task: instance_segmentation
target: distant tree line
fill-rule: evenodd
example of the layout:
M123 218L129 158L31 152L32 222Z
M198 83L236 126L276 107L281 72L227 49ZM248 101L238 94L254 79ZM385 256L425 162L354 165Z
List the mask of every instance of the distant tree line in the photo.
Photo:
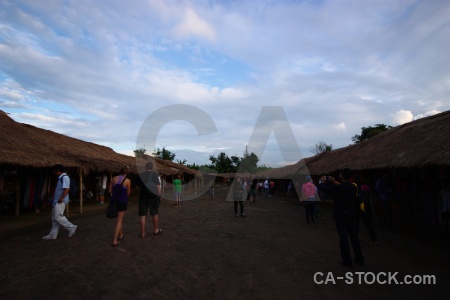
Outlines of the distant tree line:
M367 140L373 137L378 134L393 128L392 126L383 124L375 124L374 126L362 127L361 130L361 134L354 135L351 139L355 144L357 144ZM326 144L323 140L318 142L309 148L310 152L316 155L320 154L324 152L330 151L333 149L331 144Z
M216 155L210 155L209 158L210 164L198 165L195 162L189 165L185 159L175 161L178 163L186 166L191 169L199 170L206 172L213 170L219 173L234 173L239 170L243 172L253 174L257 172L266 170L271 168L264 165L258 166L259 159L257 155L252 152L248 153L247 147L246 147L242 157L236 155L230 156L223 152ZM392 126L381 124L375 124L374 126L362 127L361 130L361 134L355 135L351 138L355 145L369 139L378 134L393 128ZM176 154L165 147L160 148L156 148L152 154L155 157L165 160L174 161ZM332 144L328 144L323 141L319 141L308 149L315 155L317 155L332 150L333 148ZM142 157L146 151L145 146L134 151L135 157Z
M224 151L216 155L210 155L209 158L210 164L198 165L195 162L189 165L185 159L175 161L178 163L186 166L191 169L199 170L205 172L209 172L213 170L219 173L234 173L238 171L252 174L261 171L266 170L271 168L264 165L258 166L259 159L257 155L252 152L248 153L247 147L246 147L242 157L236 156L238 155L228 156ZM174 161L176 154L165 147L160 148L156 148L152 154L152 156L165 160ZM145 146L144 147L134 150L135 157L141 157L145 155L146 151Z

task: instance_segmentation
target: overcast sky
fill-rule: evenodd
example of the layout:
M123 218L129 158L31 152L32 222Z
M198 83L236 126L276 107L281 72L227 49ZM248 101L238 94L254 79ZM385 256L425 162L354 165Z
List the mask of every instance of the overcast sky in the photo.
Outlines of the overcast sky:
M285 113L286 120L278 130L289 132L286 139L271 134L264 151L260 153L260 164L279 166L296 162L296 158L282 156L280 149L287 143L301 151L298 158L311 156L310 147L320 140L337 148L352 144L351 136L361 133L361 128L380 123L394 126L450 109L450 0L300 1L212 1L121 1L58 1L54 0L36 1L0 0L0 107L15 120L113 148L117 152L132 155L134 149L142 146L136 141L143 124L151 125L156 112L174 109L173 120L184 114L176 104L188 104L211 118L213 125L204 118L194 118L198 124L186 120L174 121L169 119L158 131L155 145L175 152L176 159L199 164L209 163L208 156L221 152L241 156L253 133L257 120L271 119L270 109L261 114L264 106L274 106L278 117L280 106ZM208 127L201 136L196 130L203 124ZM291 130L296 141L289 139Z

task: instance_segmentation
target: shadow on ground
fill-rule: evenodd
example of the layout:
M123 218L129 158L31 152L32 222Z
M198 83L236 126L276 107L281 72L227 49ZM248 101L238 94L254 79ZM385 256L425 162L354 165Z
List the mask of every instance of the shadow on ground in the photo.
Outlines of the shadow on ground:
M228 189L223 187L216 189L216 198L212 200L206 195L184 203L184 207L176 208L171 201L163 201L160 208L160 223L164 233L159 236L148 235L145 239L139 238L137 207L135 197L130 203L124 222L125 238L119 247L111 247L114 220L105 219L104 207L88 207L83 215L72 213L70 219L79 226L76 235L70 239L62 229L57 240L51 241L40 240L50 229L50 210L43 211L39 216L31 216L25 221L16 220L12 223L2 220L0 234L0 294L3 299L30 299L34 298L63 299L276 299L322 298L333 299L363 298L367 299L384 298L390 299L409 298L448 298L450 294L446 283L450 281L449 237L378 231L380 245L371 245L365 228L361 228L361 239L367 266L348 269L338 264L339 258L338 239L332 219L330 204L320 203L320 218L313 224L307 225L304 221L304 209L296 201L282 197L268 198L258 197L256 205L245 204L246 218L235 218L232 203L224 201ZM405 275L435 275L436 284L401 284ZM396 274L397 285L385 275L390 272ZM369 284L377 275L379 280ZM152 229L148 219L148 231Z

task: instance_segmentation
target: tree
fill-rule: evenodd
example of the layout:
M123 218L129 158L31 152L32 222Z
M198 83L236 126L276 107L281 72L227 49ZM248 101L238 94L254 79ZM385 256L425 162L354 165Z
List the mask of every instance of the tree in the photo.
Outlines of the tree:
M190 168L188 169L199 170L200 166L198 165L194 162L193 164L186 164L186 167Z
M327 145L324 141L320 141L315 144L315 145L310 147L310 152L311 152L316 155L320 154L327 151L331 151L332 149L332 144Z
M185 159L181 160L177 160L177 163L182 165L186 165L187 160Z
M164 147L162 149L158 148L157 147L153 153L152 153L154 157L157 157L161 159L166 160L173 161L176 155L172 152Z
M236 172L237 170L237 165L239 162L239 158L235 156L229 157L226 153L222 152L217 155L218 156L210 155L209 159L212 163L210 167L220 173L229 173Z
M135 156L135 157L139 157L139 158L144 156L146 151L145 146L141 148L139 148L133 151Z
M362 127L361 129L361 133L360 135L356 135L352 137L352 141L356 144L364 141L367 140L380 133L388 130L394 127L388 125L382 124L375 124L377 125L366 127Z
M256 168L256 172L259 172L268 170L273 169L272 167L268 167L264 164L260 166L259 166Z
M243 158L241 159L239 163L239 167L242 171L247 172L252 174L256 172L257 168L257 164L259 160L258 156L252 152L251 154L248 153L247 146L245 149Z

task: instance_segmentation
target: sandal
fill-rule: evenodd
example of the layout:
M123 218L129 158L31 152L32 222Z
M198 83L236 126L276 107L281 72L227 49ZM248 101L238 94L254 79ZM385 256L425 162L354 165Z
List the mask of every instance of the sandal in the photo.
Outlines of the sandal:
M119 242L115 243L117 244L111 244L112 247L116 247L121 243Z
M162 229L158 229L158 231L153 233L155 234L153 235L158 235L162 234Z

